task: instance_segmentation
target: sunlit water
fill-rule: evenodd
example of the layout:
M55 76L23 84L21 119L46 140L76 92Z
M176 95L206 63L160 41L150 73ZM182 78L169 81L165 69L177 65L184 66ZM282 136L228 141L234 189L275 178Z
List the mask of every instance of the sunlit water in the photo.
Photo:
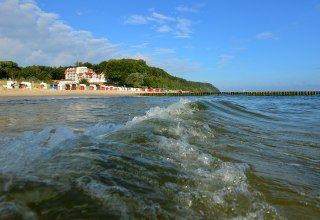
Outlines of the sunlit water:
M320 219L320 96L298 97L243 97L209 96L182 99L171 97L51 97L39 98L0 98L0 219Z

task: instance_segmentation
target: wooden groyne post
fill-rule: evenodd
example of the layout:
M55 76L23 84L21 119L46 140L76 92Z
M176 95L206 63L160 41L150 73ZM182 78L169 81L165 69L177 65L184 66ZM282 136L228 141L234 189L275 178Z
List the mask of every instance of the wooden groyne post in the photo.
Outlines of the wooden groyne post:
M320 93L320 91L263 91L265 92L262 91L258 92L222 92L219 94L225 95L250 96L298 96L315 95L319 95Z
M301 96L316 95L320 95L320 91L267 91L263 92L186 92L178 93L158 92L151 92L139 93L136 95L143 96L201 96L216 95L220 95L241 96Z

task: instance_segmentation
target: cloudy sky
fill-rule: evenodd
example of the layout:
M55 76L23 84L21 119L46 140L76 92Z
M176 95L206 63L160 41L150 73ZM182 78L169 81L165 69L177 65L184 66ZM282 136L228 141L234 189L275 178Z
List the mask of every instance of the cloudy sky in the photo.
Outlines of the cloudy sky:
M165 1L135 0L109 0L0 0L0 60L12 60L22 66L35 65L72 65L77 61L97 63L113 58L134 58L146 60L149 65L161 67L173 75L196 81L209 82L224 91L281 90L320 90L320 0L202 0L170 0Z

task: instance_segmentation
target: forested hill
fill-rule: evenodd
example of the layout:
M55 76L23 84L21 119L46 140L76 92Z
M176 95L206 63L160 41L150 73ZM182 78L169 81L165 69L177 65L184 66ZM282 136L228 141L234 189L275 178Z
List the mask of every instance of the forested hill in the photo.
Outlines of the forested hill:
M104 72L106 78L109 84L112 84L121 86L144 87L153 88L178 89L194 92L215 92L219 90L210 83L205 83L189 81L169 74L160 68L148 66L144 60L124 59L110 59L112 60L102 62L98 64L92 64L88 62L83 63L78 61L75 65L78 66L85 66L92 69L98 73ZM20 67L15 62L9 61L0 61L0 79L14 78L16 80L43 81L50 83L53 80L64 79L64 70L72 66L59 67L37 66L39 65L24 67Z
M114 60L104 61L99 64L101 69L105 74L106 79L110 82L122 85L126 85L136 87L140 87L145 86L149 88L181 89L185 91L199 92L200 91L208 91L213 92L219 90L209 83L204 83L188 81L184 79L172 76L160 68L148 66L144 60L140 60L126 59L117 60L113 59Z

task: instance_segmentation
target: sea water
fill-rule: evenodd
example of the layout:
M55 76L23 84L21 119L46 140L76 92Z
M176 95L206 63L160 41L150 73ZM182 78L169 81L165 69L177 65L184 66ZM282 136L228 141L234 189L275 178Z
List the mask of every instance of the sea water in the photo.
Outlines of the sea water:
M320 219L320 96L274 97L259 97L215 96L182 98L170 97L40 97L0 98L0 219Z

